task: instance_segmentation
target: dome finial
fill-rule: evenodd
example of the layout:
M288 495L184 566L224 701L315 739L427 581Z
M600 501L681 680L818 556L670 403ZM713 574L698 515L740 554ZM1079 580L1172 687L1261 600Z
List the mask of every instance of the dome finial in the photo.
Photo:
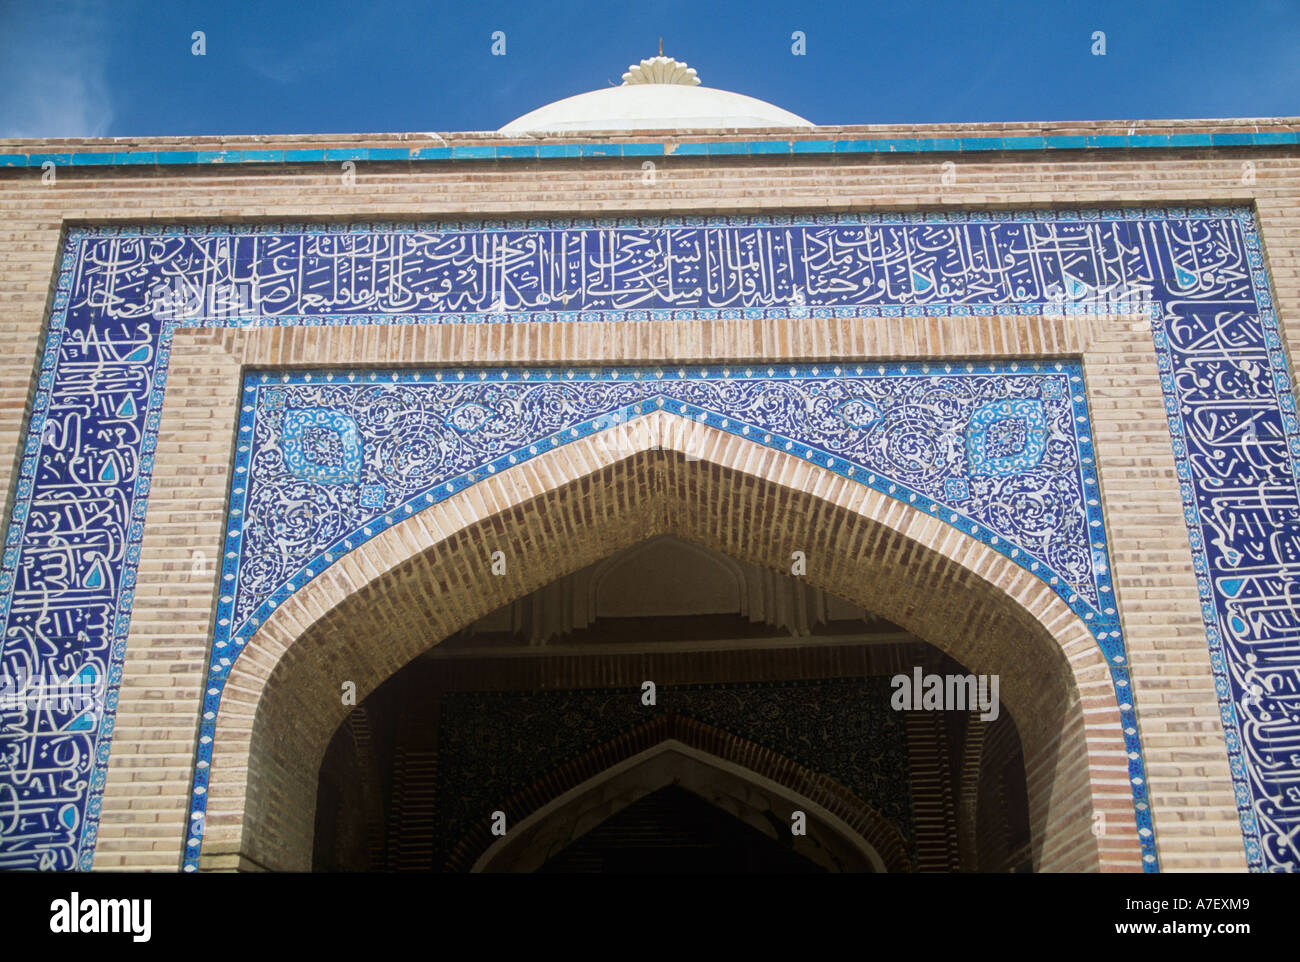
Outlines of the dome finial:
M660 54L656 57L644 60L637 64L631 65L622 77L624 85L641 84L672 84L692 86L701 85L695 70L684 63L662 54L662 37L659 44Z

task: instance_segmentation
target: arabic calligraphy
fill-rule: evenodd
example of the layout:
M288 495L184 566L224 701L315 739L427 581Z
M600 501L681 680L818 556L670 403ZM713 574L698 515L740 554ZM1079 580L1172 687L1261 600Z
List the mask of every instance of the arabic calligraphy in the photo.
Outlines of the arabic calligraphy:
M39 722L22 709L0 711L0 868L87 868L91 865L173 329L179 326L482 323L591 319L622 322L753 317L836 317L1110 312L1130 303L1149 304L1170 424L1249 863L1257 870L1295 870L1300 819L1300 499L1295 486L1300 430L1253 216L1245 209L1060 211L440 224L77 229L68 233L0 565L0 672L106 678L104 709ZM1016 424L996 417L972 447L987 453L986 472L918 480L910 491L952 507L1020 470L1053 452L1031 408ZM1074 544L1054 529L1021 547L1093 602L1105 549L1070 547L1068 558L1044 556ZM378 510L435 469L434 452L415 445L404 453L404 480L361 478L355 506ZM479 397L447 412L437 431L471 446L493 436L501 409ZM304 424L296 452L304 466L351 450L322 423ZM903 449L921 465L935 461L939 437L923 419ZM883 397L840 400L839 425L869 424ZM352 478L356 459L348 455L336 467L336 478ZM826 436L828 454L841 457L846 436ZM319 524L319 515L302 514L294 523Z

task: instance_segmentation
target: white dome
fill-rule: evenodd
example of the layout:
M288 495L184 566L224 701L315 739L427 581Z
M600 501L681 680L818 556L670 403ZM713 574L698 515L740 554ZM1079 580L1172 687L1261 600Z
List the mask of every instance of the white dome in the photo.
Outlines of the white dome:
M630 68L621 86L592 91L547 104L516 119L499 129L502 134L611 130L721 129L814 127L808 120L769 103L737 93L700 86L694 70L670 58L657 57Z

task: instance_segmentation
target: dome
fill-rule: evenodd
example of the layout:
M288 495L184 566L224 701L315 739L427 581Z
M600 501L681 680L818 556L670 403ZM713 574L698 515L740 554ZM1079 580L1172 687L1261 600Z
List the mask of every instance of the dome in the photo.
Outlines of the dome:
M629 67L621 86L592 91L547 104L510 122L498 130L503 134L516 134L608 130L724 129L814 127L808 120L762 100L729 91L702 87L694 69L672 58L659 56Z

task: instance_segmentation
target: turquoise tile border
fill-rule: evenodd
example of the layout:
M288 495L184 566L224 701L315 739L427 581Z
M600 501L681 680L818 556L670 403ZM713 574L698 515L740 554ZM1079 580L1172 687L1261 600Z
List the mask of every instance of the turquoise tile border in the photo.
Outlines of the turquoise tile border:
M48 160L59 166L182 165L296 163L461 161L652 156L764 156L791 154L959 153L981 151L1047 151L1160 148L1222 148L1300 145L1300 131L1240 132L1213 133L1063 136L1021 136L899 139L895 138L796 140L653 142L646 143L486 144L410 148L316 148L267 150L146 151L0 154L0 168L39 167Z

